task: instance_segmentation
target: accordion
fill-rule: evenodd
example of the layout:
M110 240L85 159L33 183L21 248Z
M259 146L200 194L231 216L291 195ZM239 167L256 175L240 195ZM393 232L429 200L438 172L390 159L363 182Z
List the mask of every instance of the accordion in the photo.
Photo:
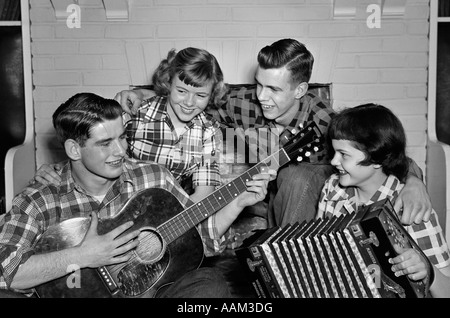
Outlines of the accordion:
M394 249L394 244L415 249L428 260L416 243L400 223L390 201L386 199L361 208L355 213L329 218L324 218L306 222L260 230L244 241L242 246L236 250L236 255L247 274L258 297L263 298L420 298L427 297L429 286L426 278L422 281L412 281L406 275L395 277L388 259L397 255ZM428 263L429 271L432 266Z

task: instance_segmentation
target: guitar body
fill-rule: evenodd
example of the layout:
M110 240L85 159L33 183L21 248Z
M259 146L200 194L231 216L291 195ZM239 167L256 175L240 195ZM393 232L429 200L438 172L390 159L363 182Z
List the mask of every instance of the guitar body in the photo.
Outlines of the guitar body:
M39 297L48 298L88 297L92 298L121 297L153 297L159 288L174 281L185 273L199 267L203 259L203 245L198 232L194 226L168 244L157 230L159 226L179 213L183 208L177 199L169 192L163 189L151 188L139 192L129 199L114 218L100 219L98 225L98 234L102 235L109 232L118 226L132 219L135 224L123 234L139 229L141 233L139 237L140 243L133 258L123 264L106 266L96 269L83 269L60 278L41 285L35 288ZM72 247L80 244L88 230L90 222L90 218L74 218L63 222L48 229L39 239L35 248L36 254L46 253Z

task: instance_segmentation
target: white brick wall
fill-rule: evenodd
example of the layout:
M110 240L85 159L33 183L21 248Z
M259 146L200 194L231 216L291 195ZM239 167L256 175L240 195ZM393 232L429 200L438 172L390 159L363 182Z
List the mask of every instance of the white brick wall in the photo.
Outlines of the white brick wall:
M102 1L80 0L81 12L81 29L69 29L64 21L57 21L50 0L31 0L31 22L34 95L36 123L37 166L61 159L61 152L53 137L51 115L58 105L77 92L89 91L111 97L118 91L127 88L128 84L146 84L156 66L171 48L181 49L187 46L205 47L216 56L223 69L226 81L232 83L252 83L257 51L280 38L293 37L306 44L316 58L312 82L333 82L334 107L338 109L366 102L378 102L390 107L399 115L406 128L409 141L408 153L425 171L426 147L426 116L429 0L406 0L404 16L382 17L380 29L369 29L366 24L368 5L379 1L358 1L355 17L348 19L333 19L333 0L137 0L129 1L129 22L107 21Z

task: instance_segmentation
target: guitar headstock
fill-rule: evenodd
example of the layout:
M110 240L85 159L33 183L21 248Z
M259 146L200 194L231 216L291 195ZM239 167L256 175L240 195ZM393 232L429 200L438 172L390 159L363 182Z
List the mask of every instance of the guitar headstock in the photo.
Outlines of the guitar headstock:
M322 134L320 130L315 122L310 122L307 126L303 128L293 137L285 144L283 148L290 159L299 162L308 162L311 155L323 149L323 142L324 142Z

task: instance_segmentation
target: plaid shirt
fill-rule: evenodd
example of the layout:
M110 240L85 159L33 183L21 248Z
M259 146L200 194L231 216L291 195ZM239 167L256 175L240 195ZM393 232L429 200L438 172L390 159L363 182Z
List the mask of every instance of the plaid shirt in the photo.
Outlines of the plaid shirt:
M156 162L166 166L180 183L192 175L192 186L204 185L209 186L217 186L221 184L219 168L220 156L222 149L222 135L219 123L203 112L198 115L185 127L185 131L178 137L174 127L167 112L167 105L168 101L166 97L155 96L143 102L138 111L137 115L132 117L128 114L124 114L124 119L129 147L128 152L130 157L142 160Z
M298 133L300 128L306 126L309 122L314 121L324 136L326 132L331 118L335 113L330 105L310 92L308 92L301 98L299 110L290 123L280 135L274 121L269 120L265 118L256 95L256 85L252 84L244 86L239 89L230 89L228 101L219 109L207 110L212 115L219 121L228 127L239 128L246 130L265 128L260 135L258 149L268 149L263 152L270 154L272 150L271 141L275 138L278 140L277 145L282 146L295 135ZM323 162L326 158L325 148L310 157L309 162ZM264 140L268 130L271 132L272 136ZM249 142L250 146L253 143Z
M62 181L59 185L51 185L45 186L39 183L30 186L14 198L12 210L0 218L0 288L4 289L8 288L20 264L25 263L34 252L33 248L39 236L47 230L49 226L60 223L61 221L76 217L89 217L92 211L98 211L99 218L109 218L118 213L125 202L138 191L147 188L162 188L173 194L184 208L192 203L187 195L166 169L160 165L138 162L134 160L126 160L124 164L124 170L122 174L109 190L101 204L74 182L70 168L70 163L66 163L60 173ZM216 235L215 220L214 215L199 224L198 229L203 241L205 254L212 254L226 246L225 237L220 238ZM221 247L221 241L225 243Z
M449 257L450 253L446 242L443 236L442 230L436 212L433 210L429 221L404 227L429 259L438 268L442 268L449 265L450 261ZM326 182L322 190L318 208L318 217L331 216L333 215L338 216L349 213L354 213L357 209L355 188L351 187L343 188L339 186L339 175L333 174ZM366 204L368 205L387 198L394 202L404 185L395 176L390 175L383 184Z

